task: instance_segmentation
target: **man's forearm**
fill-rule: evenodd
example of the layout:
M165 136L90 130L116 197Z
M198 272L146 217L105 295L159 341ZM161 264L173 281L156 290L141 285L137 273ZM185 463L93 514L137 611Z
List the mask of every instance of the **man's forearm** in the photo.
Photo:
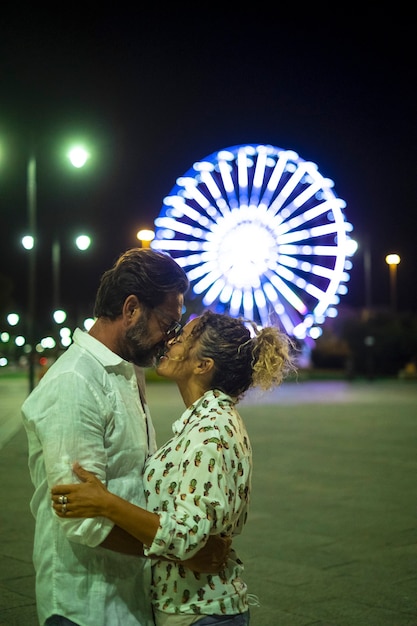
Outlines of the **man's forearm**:
M99 545L104 548L121 553L140 557L144 557L143 550L143 544L137 539L119 527L118 526L114 526L106 539Z

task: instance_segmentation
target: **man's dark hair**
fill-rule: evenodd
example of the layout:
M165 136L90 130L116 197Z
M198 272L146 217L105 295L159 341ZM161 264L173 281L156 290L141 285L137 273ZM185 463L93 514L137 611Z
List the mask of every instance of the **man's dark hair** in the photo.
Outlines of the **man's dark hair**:
M141 303L150 308L158 307L163 303L168 293L177 293L184 294L189 286L189 281L183 269L178 265L174 259L167 254L155 251L151 249L134 248L123 253L117 260L112 268L108 270L102 275L96 297L94 312L95 317L104 317L115 320L121 314L124 302L129 295L135 295Z

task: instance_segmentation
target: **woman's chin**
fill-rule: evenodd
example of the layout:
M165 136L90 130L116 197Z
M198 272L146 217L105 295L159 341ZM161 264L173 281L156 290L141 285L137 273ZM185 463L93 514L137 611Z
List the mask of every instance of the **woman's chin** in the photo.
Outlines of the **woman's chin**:
M164 365L168 360L168 358L166 356L162 355L157 361L155 368L155 370L157 374L162 376L164 375L163 371L164 369Z

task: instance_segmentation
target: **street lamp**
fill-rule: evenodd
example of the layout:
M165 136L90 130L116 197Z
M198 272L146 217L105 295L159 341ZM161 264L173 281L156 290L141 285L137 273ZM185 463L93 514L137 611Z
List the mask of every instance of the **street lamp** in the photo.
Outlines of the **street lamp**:
M86 163L90 156L89 154L83 146L75 146L68 151L68 157L71 163L74 167L79 168L83 167Z
M27 166L26 190L27 196L28 230L28 234L22 242L25 248L29 250L28 295L27 333L30 347L29 358L29 392L33 391L35 384L35 365L36 351L35 346L36 342L35 329L36 295L36 251L37 219L37 181L36 168L37 166L34 148L32 147ZM70 149L68 153L68 158L73 166L79 168L84 166L89 157L88 152L82 146L75 146ZM60 253L59 244L52 252L54 268L54 262L59 264ZM54 284L57 284L57 280L54 269ZM55 256L59 261L54 261Z
M401 260L399 254L388 254L385 258L386 263L389 265L390 277L391 308L393 313L396 313L397 307L397 267Z
M155 235L154 231L149 229L142 229L137 232L136 238L141 242L141 247L145 248L149 248L150 246L151 241L154 239Z

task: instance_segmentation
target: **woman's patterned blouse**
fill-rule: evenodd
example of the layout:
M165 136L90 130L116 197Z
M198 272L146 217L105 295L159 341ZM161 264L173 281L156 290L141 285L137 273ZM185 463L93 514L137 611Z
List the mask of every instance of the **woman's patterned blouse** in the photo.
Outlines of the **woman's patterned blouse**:
M174 436L147 461L144 472L145 493L148 509L160 515L160 525L152 544L145 549L145 553L183 560L190 558L204 545L209 535L221 533L232 535L240 533L246 521L250 494L252 463L251 447L246 429L231 397L217 390L209 390L183 413L182 417L173 424ZM154 560L151 594L153 605L160 610L171 613L231 614L247 610L246 585L241 579L242 563L232 549L226 569L216 575L199 574L173 562Z

